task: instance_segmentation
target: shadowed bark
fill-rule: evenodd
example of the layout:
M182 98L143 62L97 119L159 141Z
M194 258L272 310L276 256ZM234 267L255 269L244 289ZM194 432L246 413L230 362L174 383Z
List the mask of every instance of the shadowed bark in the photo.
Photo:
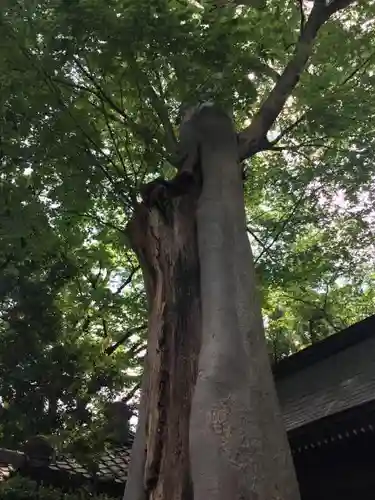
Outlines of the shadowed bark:
M195 215L197 192L193 189L189 194L176 198L158 198L159 206L147 207L143 204L139 205L135 216L128 229L130 237L143 269L149 305L148 351L144 376L138 428L133 449L130 475L125 494L125 500L161 499L166 500L192 499L189 469L189 422L191 399L196 377L201 332L199 278L199 264L197 248Z

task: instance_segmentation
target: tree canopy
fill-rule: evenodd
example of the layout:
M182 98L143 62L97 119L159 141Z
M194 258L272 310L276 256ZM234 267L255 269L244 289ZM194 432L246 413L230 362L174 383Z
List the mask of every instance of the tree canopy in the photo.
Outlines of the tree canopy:
M144 353L147 307L139 265L128 244L125 230L142 184L160 175L168 179L174 174L173 157L182 110L193 103L213 100L230 109L238 126L246 126L290 59L312 2L270 0L253 4L184 0L49 0L28 2L4 0L0 14L0 109L0 193L0 301L0 363L1 439L10 446L35 433L61 434L62 428L72 438L82 422L89 427L99 422L98 410L120 393L130 398L138 387L141 361ZM271 353L276 360L374 313L374 143L375 105L372 97L375 74L374 32L375 2L368 0L339 12L321 30L309 65L269 135L265 150L245 164L245 191L249 233L262 292L263 311Z

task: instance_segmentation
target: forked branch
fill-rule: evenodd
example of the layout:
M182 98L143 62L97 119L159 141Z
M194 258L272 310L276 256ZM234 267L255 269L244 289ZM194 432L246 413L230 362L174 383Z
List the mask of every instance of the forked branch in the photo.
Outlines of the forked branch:
M315 0L312 10L309 17L302 30L293 55L273 89L261 106L259 110L255 115L250 125L239 134L240 154L240 159L242 160L251 156L261 150L266 148L267 138L265 137L281 112L288 98L291 94L298 83L301 75L312 53L315 40L319 30L326 21L335 13L354 3L355 0L332 0L326 5L326 0Z

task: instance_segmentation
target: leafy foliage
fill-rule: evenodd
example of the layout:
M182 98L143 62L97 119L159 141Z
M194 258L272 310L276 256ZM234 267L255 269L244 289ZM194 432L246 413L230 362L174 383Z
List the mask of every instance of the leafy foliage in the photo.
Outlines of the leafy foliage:
M129 302L129 313L136 321L142 307L142 298L133 301L134 292L123 293L129 278L127 268L116 272L116 283L111 287L111 272L116 265L117 257L112 253L110 245L104 248L94 242L83 247L81 242L73 238L68 245L63 233L49 221L39 199L16 185L3 182L1 230L3 243L0 258L2 273L0 285L0 335L2 347L0 354L1 441L4 446L17 447L31 436L38 434L51 435L54 446L73 448L75 454L88 447L93 453L109 436L105 416L107 405L120 393L125 394L138 385L138 376L128 372L136 363L129 350L136 350L143 341L138 339L135 345L128 340L132 332L118 325L118 317ZM136 264L129 273L132 277L137 271ZM106 262L104 271L97 262ZM127 424L125 419L122 425L126 428Z
M28 479L21 476L16 475L7 480L0 483L0 500L54 500L58 499L65 500L84 500L90 498L97 500L110 500L110 497L103 495L93 495L89 492L82 489L81 491L72 493L66 493L56 488L39 485L34 481Z
M124 388L131 397L137 387L143 351L147 307L138 263L128 245L125 229L142 183L159 175L170 177L173 173L171 162L182 107L197 101L215 99L231 110L239 127L247 123L272 88L292 54L301 27L298 2L269 0L263 8L229 5L214 9L211 3L186 0L47 0L27 2L4 0L0 16L3 39L0 49L0 155L1 159L0 188L1 350L0 357L1 437L10 446L25 439L31 432L58 434L65 444L101 426L101 409ZM249 235L254 250L270 347L276 359L318 340L374 312L374 138L373 129L375 110L372 94L375 65L373 48L375 1L359 2L336 16L322 29L310 64L269 136L272 147L248 161L245 188Z

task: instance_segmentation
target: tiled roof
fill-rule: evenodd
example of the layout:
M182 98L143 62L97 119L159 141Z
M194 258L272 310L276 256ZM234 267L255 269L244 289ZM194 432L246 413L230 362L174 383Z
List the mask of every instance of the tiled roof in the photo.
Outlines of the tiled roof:
M122 485L126 482L132 444L130 443L120 447L114 447L110 450L103 452L102 456L95 464L98 468L96 479L101 482L105 483L109 482ZM73 476L77 479L81 477L83 482L92 478L92 475L88 469L71 456L58 456L56 460L50 463L44 463L39 460L35 462L31 460L30 465L36 470L43 470L43 474L47 475L49 470L53 474L64 473L65 479L67 474ZM24 453L17 451L4 449L0 449L0 481L6 479L13 470L22 470L26 463Z
M104 453L101 458L96 464L99 468L98 475L98 479L104 481L109 480L124 484L126 481L129 461L130 461L131 444L129 447L118 447ZM50 470L58 470L74 474L79 474L88 479L92 476L91 475L87 468L81 465L72 457L59 457L56 461L49 465Z
M277 390L287 430L290 431L328 416L342 412L371 401L375 400L375 317L366 322L368 336L357 343L346 343L340 350L332 349L329 356L316 356L313 362L309 362L297 369L290 372L276 381ZM317 347L323 351L325 347L324 343L330 341L331 346L335 340L340 341L340 336L346 331L321 342ZM352 328L353 337L357 331L359 324Z

